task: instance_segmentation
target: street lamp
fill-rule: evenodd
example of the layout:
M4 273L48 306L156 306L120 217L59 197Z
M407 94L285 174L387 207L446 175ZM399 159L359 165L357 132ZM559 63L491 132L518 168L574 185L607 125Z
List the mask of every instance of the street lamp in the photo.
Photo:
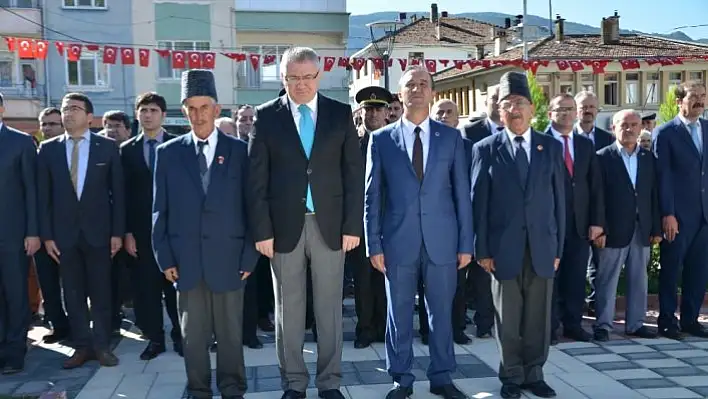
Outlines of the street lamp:
M377 53L377 55L383 59L384 67L383 74L384 72L384 88L389 91L389 69L388 64L390 56L391 56L395 40L395 31L401 26L405 25L403 22L394 20L388 21L378 21L370 23L366 25L370 30L371 41L373 46ZM377 42L376 37L374 33L374 29L383 29L384 35L383 39L380 41L385 43L385 47Z

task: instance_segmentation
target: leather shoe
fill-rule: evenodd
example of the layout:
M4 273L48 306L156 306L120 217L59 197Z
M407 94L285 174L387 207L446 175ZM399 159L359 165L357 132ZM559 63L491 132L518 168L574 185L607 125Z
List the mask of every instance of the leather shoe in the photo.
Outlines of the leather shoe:
M563 335L564 337L580 342L588 342L592 341L592 334L591 334L580 327L576 327L568 330L564 330Z
M421 341L423 345L429 345L429 335L427 334L421 334Z
M593 337L595 341L604 342L609 341L609 333L607 330L603 329L599 329L594 331L594 335Z
M435 395L441 396L446 399L468 399L468 396L458 389L454 384L450 383L451 384L447 384L439 386L430 386L430 392Z
M521 388L529 391L533 394L538 397L545 398L551 398L556 397L556 392L547 384L543 381L537 381L537 382L526 384L522 384Z
M154 359L155 358L166 351L165 344L163 343L150 342L143 352L141 352L140 359L145 361Z
M256 337L254 337L243 342L243 344L252 349L262 349L263 345L260 340Z
M2 374L5 375L10 375L19 373L23 371L24 369L24 361L19 361L21 362L7 362L3 368L2 369Z
M516 399L521 397L521 387L515 384L503 384L503 385L500 392L500 396L503 398L512 399Z
M72 369L77 368L83 366L87 362L96 359L92 352L86 349L77 349L72 356L63 363L63 369Z
M96 356L101 366L106 367L114 367L119 364L119 360L111 351L107 350L105 351L97 351Z
M457 331L453 333L453 340L456 344L460 345L464 345L469 344L472 340L466 335L464 331Z
M180 340L174 341L173 344L173 349L180 357L184 357L183 352L183 344L181 338Z
M288 390L284 392L284 393L281 397L281 399L302 399L306 398L306 393L293 390Z
M324 399L345 399L345 398L339 389L331 389L327 390L321 391L318 393L318 397Z
M354 347L357 349L361 349L366 348L370 346L372 342L369 338L365 336L360 336L362 337L357 337L354 342Z
M657 334L646 326L641 326L640 328L632 332L628 332L627 335L629 336L647 339L653 339L657 338Z
M708 329L707 329L700 324L699 323L695 323L685 327L681 327L681 331L687 334L697 337L704 338L708 338Z
M413 391L412 387L405 387L396 385L390 390L388 392L385 399L405 399L410 397L413 395Z
M663 337L679 341L683 341L683 335L682 337L681 333L677 327L673 326L666 328L660 328L659 331L659 335L663 336Z
M272 332L276 329L275 328L274 324L267 318L263 318L258 321L258 327L261 331L268 332Z

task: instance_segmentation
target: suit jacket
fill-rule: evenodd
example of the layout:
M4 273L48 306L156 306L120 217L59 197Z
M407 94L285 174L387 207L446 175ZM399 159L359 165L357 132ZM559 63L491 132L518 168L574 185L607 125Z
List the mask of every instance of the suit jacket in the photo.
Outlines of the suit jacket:
M118 147L114 140L91 132L88 161L82 194L79 200L72 184L66 153L66 135L61 135L43 142L38 153L38 186L40 209L40 233L43 241L54 240L60 249L76 245L80 235L91 245L95 247L109 246L111 237L123 237L125 232L125 195L124 177Z
M307 187L310 182L318 226L326 245L333 250L341 249L342 235L362 236L361 223L363 212L363 162L350 106L319 94L317 102L318 107L314 140L310 158L307 158L291 113L287 94L257 107L253 132L249 145L250 156L249 199L248 204L255 242L274 238L275 252L286 253L293 251L300 238L305 220Z
M471 204L469 198L469 184L464 145L458 131L430 119L430 138L427 162L422 183L417 178L405 146L401 120L378 130L372 136L367 158L366 174L365 221L368 256L383 254L388 265L404 265L413 263L420 257L421 245L425 246L431 261L436 264L456 264L458 253L473 254L473 233ZM382 201L384 195L387 201Z
M597 154L603 177L605 202L614 205L606 208L606 224L605 228L606 242L606 247L613 248L624 248L630 244L636 229L638 220L641 233L642 241L646 247L650 245L650 236L661 236L661 224L658 197L658 189L655 160L652 153L640 147L637 154L637 166L636 189L632 184L620 152L620 148L615 144L601 149Z
M138 253L147 254L152 252L152 215L153 193L153 174L145 160L143 147L145 141L144 134L142 133L121 144L120 148L121 160L125 178L126 203L131 205L126 211L126 233L132 233L137 242ZM163 144L176 137L178 137L165 131L163 135Z
M463 138L470 140L473 145L478 142L487 137L491 136L495 132L492 132L486 118L482 118L470 122L466 124L460 128Z
M31 136L3 124L0 133L0 221L0 250L16 251L24 249L24 237L39 237L36 173L36 148Z
M594 140L595 150L597 151L609 145L614 143L616 140L613 135L609 132L601 128L595 127L594 130ZM590 139L584 136L584 134L580 128L576 125L574 128L574 133L578 134L584 137Z
M662 217L672 215L676 217L680 227L682 223L708 223L708 175L708 122L700 119L702 130L703 155L699 154L694 144L689 131L678 116L676 118L661 125L656 128L654 144L654 150L657 160L657 166L660 208Z
M528 241L534 270L539 277L554 278L554 258L561 258L563 251L566 223L564 171L562 160L562 145L552 137L531 130L531 153L528 181L525 190L522 186L514 158L514 150L506 131L479 141L473 148L471 173L473 214L476 231L475 238L476 259L493 258L495 265L495 277L500 280L514 279L522 270L524 252Z
M203 279L212 292L222 292L238 290L245 285L240 276L240 272L250 272L254 269L259 256L255 248L248 226L246 212L246 184L248 173L247 143L218 131L218 140L210 170L210 182L206 196L202 187L195 145L191 133L158 145L154 182L153 229L153 245L155 257L161 270L177 267L179 274L177 289L183 291L194 290Z
M574 174L572 178L564 164L563 166L566 198L570 199L566 207L567 217L565 222L569 222L568 217L573 216L577 235L584 239L588 239L589 226L599 226L604 228L605 222L605 199L603 192L602 173L596 157L596 150L591 140L577 133L573 133L573 152L574 156L573 165ZM555 139L549 126L546 134ZM561 144L561 157L563 157L563 144ZM566 230L566 234L571 233Z

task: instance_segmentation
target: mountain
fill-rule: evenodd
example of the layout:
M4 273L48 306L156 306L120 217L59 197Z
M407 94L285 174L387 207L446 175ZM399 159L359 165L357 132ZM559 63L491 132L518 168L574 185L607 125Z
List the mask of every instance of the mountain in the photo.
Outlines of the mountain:
M370 30L365 25L374 21L387 20L394 20L398 18L399 12L380 12L362 15L354 15L350 16L348 47L349 52L354 52L366 46L370 41ZM515 15L491 12L480 12L474 13L449 14L452 16L469 18L502 26L504 26L505 18L510 18L514 21ZM565 21L565 34L597 34L601 31L599 27L569 21ZM676 31L668 34L651 33L651 35L668 38L673 40L690 41L699 43L708 44L708 38L696 39L695 40L681 31ZM533 15L527 15L527 23L531 26L535 26L550 27L549 19ZM412 12L406 12L409 19L413 14L419 17L429 17L430 11L425 12L416 11ZM621 33L647 33L631 30L621 29Z

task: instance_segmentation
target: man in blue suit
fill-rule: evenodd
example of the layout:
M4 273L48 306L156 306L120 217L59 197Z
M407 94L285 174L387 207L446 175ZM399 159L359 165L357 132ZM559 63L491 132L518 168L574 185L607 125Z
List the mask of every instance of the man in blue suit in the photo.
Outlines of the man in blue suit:
M429 342L431 361L427 371L431 393L450 399L467 398L452 382L451 375L456 369L452 339L452 307L457 281L457 270L467 266L471 260L473 233L466 158L462 138L458 131L429 118L429 106L433 93L433 82L429 73L419 67L411 67L405 71L400 81L400 93L405 112L400 121L376 131L372 136L367 158L366 177L365 222L367 250L373 266L385 275L388 301L388 319L386 335L387 368L395 384L385 398L401 399L411 396L415 377L411 372L413 360L413 307L420 275L427 289L425 295L431 329Z
M708 145L708 122L700 118L704 111L706 96L706 88L701 82L687 82L677 86L676 94L680 115L658 127L655 132L654 150L656 155L660 206L665 240L661 244L661 267L659 281L660 314L658 321L659 333L668 338L680 340L682 332L699 337L708 337L708 330L697 321L708 281L708 184ZM682 292L680 310L680 325L674 314L677 308L676 289L680 275L682 280Z
M521 398L521 389L528 389L538 397L555 397L555 391L545 383L542 368L548 356L553 279L563 252L566 224L563 160L561 145L554 137L533 131L530 126L534 111L525 73L507 72L500 80L500 114L506 130L482 140L473 147L471 174L473 211L475 230L475 255L480 265L492 275L492 293L495 310L496 337L501 354L499 377L502 383L501 396L505 398Z
M38 226L36 181L36 150L31 136L11 128L3 123L4 101L0 93L0 188L0 260L0 285L3 295L0 296L0 368L3 374L12 374L20 372L24 369L24 359L26 351L26 339L30 313L28 291L28 256L33 256L40 246Z
M158 264L167 279L176 284L183 341L183 351L188 382L187 387L191 397L201 399L212 398L210 359L208 349L214 336L218 342L217 353L217 386L224 399L242 398L247 388L242 343L243 298L245 281L255 266L258 256L248 230L245 209L245 186L247 174L247 144L216 129L214 122L220 113L213 74L209 70L193 69L182 73L182 108L190 123L191 132L158 147L155 174L155 196L153 208L153 247Z

